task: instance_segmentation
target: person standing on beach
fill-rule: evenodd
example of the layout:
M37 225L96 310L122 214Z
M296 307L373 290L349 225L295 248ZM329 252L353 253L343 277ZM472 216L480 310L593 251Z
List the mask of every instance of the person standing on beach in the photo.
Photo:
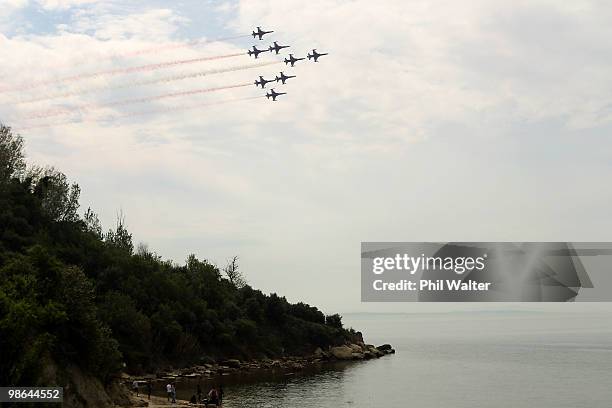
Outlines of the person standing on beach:
M171 387L172 393L172 403L175 404L176 402L176 388L174 382Z
M152 388L152 384L150 380L149 380L146 385L148 397L149 401L151 398Z
M169 402L171 401L172 393L172 384L170 383L169 382L166 386L168 401Z
M219 386L218 392L219 406L223 405L222 404L223 397L224 395L223 386L221 383Z
M139 385L137 380L134 380L132 384L132 388L134 392L135 392L138 397L139 395Z
M217 406L219 405L219 396L217 391L216 388L212 387L208 394L208 404L213 404Z

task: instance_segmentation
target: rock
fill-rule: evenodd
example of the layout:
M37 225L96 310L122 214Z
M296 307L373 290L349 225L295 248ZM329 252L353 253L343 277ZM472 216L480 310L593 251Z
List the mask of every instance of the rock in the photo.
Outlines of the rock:
M392 349L392 346L389 344L384 344L375 348L383 352L385 352Z
M204 355L205 356L200 357L200 363L204 364L205 365L210 365L215 364L215 360L212 358L208 356Z
M354 352L361 353L363 351L361 347L359 345L355 344L350 344L349 346L352 350Z
M366 345L365 348L367 351L367 352L371 353L372 357L377 358L381 357L385 354L372 345Z
M351 360L352 358L352 354L353 352L351 348L347 346L340 346L336 347L332 347L330 350L331 355L335 358L339 360Z
M364 353L357 352L353 352L351 355L352 359L355 360L363 360L364 358Z
M303 364L298 362L294 362L290 367L294 370L296 370L296 371L304 369L304 365Z
M316 358L320 358L322 357L324 352L323 351L319 346L314 352L313 355Z
M230 359L223 362L223 365L227 366L231 368L240 368L241 363L239 360L235 359Z

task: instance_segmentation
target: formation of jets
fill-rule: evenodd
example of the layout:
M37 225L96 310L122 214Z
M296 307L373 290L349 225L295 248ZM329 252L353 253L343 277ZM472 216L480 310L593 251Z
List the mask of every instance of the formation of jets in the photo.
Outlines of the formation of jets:
M315 49L314 49L305 57L296 57L291 53L283 60L285 64L294 67L296 63L307 59L317 62L320 57L328 55L328 53L320 53ZM289 48L291 45L280 45L276 40L268 48L259 49L255 46L248 50L247 54L257 59L261 53L268 52L278 55L282 49ZM273 79L265 79L262 75L254 81L255 86L264 89L268 83L276 82L285 85L287 80L296 77L296 75L286 75L283 71ZM253 38L258 38L259 40L263 40L263 36L275 31L266 31L258 26L257 29L252 31ZM277 96L288 94L285 92L276 92L273 88L264 95L269 99L272 98L272 101L276 101Z

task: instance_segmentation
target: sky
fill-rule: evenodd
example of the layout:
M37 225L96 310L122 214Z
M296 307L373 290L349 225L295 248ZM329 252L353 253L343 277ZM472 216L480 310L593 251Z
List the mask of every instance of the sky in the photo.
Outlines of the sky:
M360 242L371 241L612 241L612 196L611 85L612 8L607 1L402 1L328 0L182 1L3 0L0 4L0 120L24 135L29 162L56 166L81 186L83 211L90 206L109 229L121 211L135 240L179 264L191 253L222 266L231 256L238 255L247 280L256 288L319 306L324 312L415 311L415 304L365 304L360 302ZM298 76L274 89L288 93L271 102L252 83L257 76L272 77L280 71ZM292 69L279 62L289 51L302 58L311 48L330 53L317 62L301 61ZM253 45L266 47L273 41L292 46L277 56L265 53L256 61L244 54ZM260 41L246 35L257 26L275 31Z

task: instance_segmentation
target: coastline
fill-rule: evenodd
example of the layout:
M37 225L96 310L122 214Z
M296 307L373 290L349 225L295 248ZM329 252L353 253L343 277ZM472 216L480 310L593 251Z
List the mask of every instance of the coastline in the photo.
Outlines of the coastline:
M377 347L373 345L357 342L329 348L325 351L318 347L312 354L305 356L289 356L272 359L241 361L237 359L229 359L172 370L161 370L153 374L131 376L124 373L120 379L124 389L129 389L129 407L155 407L185 405L190 406L205 406L190 403L187 399L178 399L176 404L169 403L166 398L159 395L167 383L188 384L191 390L194 382L206 384L218 384L230 378L256 377L265 374L275 373L280 375L289 376L328 364L355 362L379 358L396 353L391 345L385 344ZM146 385L149 381L153 385L154 392L149 403L146 394ZM139 383L140 397L136 396L130 387L135 380Z

